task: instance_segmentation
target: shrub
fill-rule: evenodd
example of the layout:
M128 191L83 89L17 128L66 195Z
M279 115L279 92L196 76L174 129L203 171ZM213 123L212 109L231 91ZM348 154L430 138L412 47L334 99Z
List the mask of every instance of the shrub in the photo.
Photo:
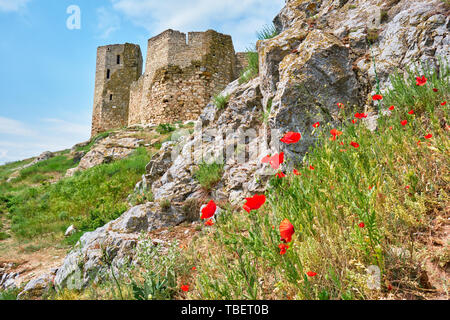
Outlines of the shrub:
M156 129L157 132L161 134L166 134L175 131L175 127L173 125L169 124L159 124L157 128Z
M199 165L198 169L194 173L194 177L206 191L210 191L221 179L223 174L223 164L214 162L210 164L204 162Z
M73 224L79 231L91 231L120 216L127 208L127 198L134 188L135 184L141 177L149 160L149 156L145 148L139 148L132 155L125 159L107 164L103 164L76 174L72 177L63 179L54 184L37 187L23 187L12 194L8 204L11 215L11 230L17 237L29 239L40 235L62 234L69 225Z
M229 101L230 97L229 95L223 96L219 94L219 95L214 96L213 101L214 99L214 103L219 110L220 110L224 109L227 105Z

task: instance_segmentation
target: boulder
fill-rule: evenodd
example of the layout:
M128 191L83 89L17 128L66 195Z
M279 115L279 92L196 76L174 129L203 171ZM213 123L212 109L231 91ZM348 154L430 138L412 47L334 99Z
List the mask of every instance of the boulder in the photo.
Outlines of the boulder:
M132 260L135 252L135 248L138 242L141 234L165 227L174 226L179 224L185 220L180 208L171 207L167 210L163 210L157 203L148 203L143 205L135 206L123 214L119 218L92 232L88 232L83 235L70 253L66 257L62 265L58 270L55 277L55 285L58 290L66 287L74 289L84 288L92 281L96 282L108 275L110 266L118 267Z
M329 33L318 30L310 32L303 42L297 47L297 52L286 55L279 64L279 80L273 101L269 120L270 128L279 130L280 136L289 131L301 132L302 136L301 143L292 145L280 144L279 148L286 153L287 158L300 160L315 140L312 134L313 129L312 125L317 122L324 124L337 122L339 119L337 103L343 103L347 106L361 106L362 99L356 75L353 71L348 48L335 36ZM272 148L277 148L279 139L272 139ZM272 42L278 43L278 39L266 40L267 46ZM271 61L270 54L265 61ZM263 68L262 72L269 69ZM262 77L266 77L263 72Z

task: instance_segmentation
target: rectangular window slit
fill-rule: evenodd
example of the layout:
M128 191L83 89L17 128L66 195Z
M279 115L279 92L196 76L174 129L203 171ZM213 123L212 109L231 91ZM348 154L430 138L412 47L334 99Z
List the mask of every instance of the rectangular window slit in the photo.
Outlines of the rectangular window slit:
M120 55L117 55L117 64L120 64Z
M110 79L110 69L107 69L107 79Z

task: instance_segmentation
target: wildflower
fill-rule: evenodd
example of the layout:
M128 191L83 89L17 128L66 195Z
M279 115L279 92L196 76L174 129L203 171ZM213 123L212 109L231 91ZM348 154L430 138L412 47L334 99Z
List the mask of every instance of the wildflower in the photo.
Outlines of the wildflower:
M373 186L369 186L369 190L372 190Z
M425 139L429 139L432 138L432 134L429 134L425 136Z
M363 113L356 113L355 115L356 116L354 117L358 119L367 118L367 114Z
M271 167L275 170L277 170L279 167L284 161L284 153L282 152L279 154L277 154L271 157L269 156L267 156L262 159L262 163L270 163Z
M377 94L372 97L373 101L376 101L384 99L383 98L383 96L379 94Z
M340 152L346 152L348 150L346 149L340 149Z
M315 168L311 165L309 166L310 170L314 170Z
M364 222L361 222L361 224L360 222L358 226L361 228L364 228L365 226Z
M344 146L344 142L340 142L340 145Z
M281 179L282 178L286 177L286 175L282 172L280 172L276 174L277 177Z
M248 201L244 204L243 209L250 213L251 210L257 210L265 203L266 199L265 195L255 195L251 198L246 198L246 201Z
M421 144L421 140L420 139L417 143L417 145L420 145Z
M406 126L407 122L407 120L403 120L402 122L401 120L401 125L404 126Z
M353 119L352 122L354 124L358 121L355 119Z
M294 233L295 232L294 227L290 222L288 219L284 219L280 224L279 228L281 239L283 242L288 243L292 241L292 236Z
M295 169L293 171L294 176L295 175L299 176L302 174L300 172Z
M209 221L208 219L206 223L205 221L205 225L208 226L213 226L214 224L215 223L211 220L213 219L209 219Z
M416 85L418 86L422 86L426 84L428 79L424 76L420 77L416 77Z
M337 105L339 109L343 109L344 108L344 104L342 103L337 103Z
M291 144L296 143L301 139L301 134L297 132L287 132L282 139L279 140L287 144Z
M404 188L407 190L411 189L410 188L410 186L408 185Z
M211 218L215 214L217 207L214 201L212 200L200 211L202 212L201 219L207 219Z
M359 148L360 145L356 142L353 142L353 141L349 144L351 145L355 148Z
M196 271L196 267L194 267L196 266L192 267L191 271L192 269L192 271Z
M189 285L182 285L181 288L182 291L187 292L189 291Z
M391 284L389 284L387 288L388 291L391 291L393 289Z
M408 114L413 115L414 114L414 110L410 110L408 113Z
M285 244L281 244L278 246L280 250L280 255L284 255L289 247L289 246Z
M317 275L317 273L310 271L308 271L307 274L309 277L313 277Z
M395 109L395 106L393 105L389 107L389 110L392 111Z
M447 103L447 101L445 101L441 103L441 106L445 106Z
M435 92L438 92L438 89L436 88L431 89Z
M341 135L344 133L340 131L339 131L336 129L332 129L330 132L332 136L332 137L329 139L333 141L336 140L336 137Z
M317 128L321 125L319 124L321 123L317 122L311 126L315 127L313 128Z

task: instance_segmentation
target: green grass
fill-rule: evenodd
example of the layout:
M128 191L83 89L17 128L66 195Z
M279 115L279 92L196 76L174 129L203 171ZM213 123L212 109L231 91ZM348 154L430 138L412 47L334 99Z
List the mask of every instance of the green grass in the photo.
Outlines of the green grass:
M427 246L415 238L416 232L427 233L438 212L443 216L450 200L448 155L450 147L447 130L443 123L449 124L448 106L441 106L441 102L449 99L449 73L448 66L441 68L439 76L428 71L421 71L429 76L429 81L425 87L415 86L415 77L422 74L410 73L407 82L394 75L393 89L385 94L384 111L391 104L396 105L392 114L380 115L377 131L372 132L359 122L354 124L347 120L337 129L344 133L335 141L330 141L329 127L316 132L317 144L297 166L302 175L296 176L288 172L285 179L272 178L266 191L267 203L259 210L248 213L241 210L226 209L218 218L213 231L195 241L191 246L197 249L185 259L193 259L198 271L196 279L192 281L188 299L375 299L388 295L387 284L391 284L396 294L408 296L412 292L418 296L422 296L419 264L428 253ZM278 226L285 217L296 227L294 237L285 255L280 255L280 237ZM369 289L367 268L372 265L381 270L380 290ZM405 259L390 253L395 246L409 251L413 258ZM317 277L307 277L307 271L317 272ZM355 148L349 144L353 141L358 142L361 147ZM411 109L418 110L415 115L407 114ZM404 127L399 122L408 119L408 124ZM342 118L349 119L344 108ZM434 136L430 139L423 139L429 133ZM432 88L439 88L436 94Z
M194 173L194 177L199 183L206 191L210 191L221 179L223 175L223 164L214 162L210 164L206 163L201 163L198 168Z
M219 94L219 95L214 96L213 100L216 107L220 110L224 109L227 105L229 101L230 97L229 95L223 96Z
M118 217L127 209L126 199L145 170L145 166L149 160L149 156L144 148L136 149L134 154L125 159L108 164L103 164L76 174L72 177L63 179L54 184L37 187L23 187L12 191L6 195L6 205L11 215L11 230L17 238L30 239L37 236L61 235L69 225L74 224L77 229L83 231L93 230ZM57 165L58 169L64 167ZM51 170L56 170L53 165ZM48 164L43 167L49 168Z
M267 40L275 37L280 34L279 33L273 24L269 25L266 25L259 31L256 32L258 40Z

